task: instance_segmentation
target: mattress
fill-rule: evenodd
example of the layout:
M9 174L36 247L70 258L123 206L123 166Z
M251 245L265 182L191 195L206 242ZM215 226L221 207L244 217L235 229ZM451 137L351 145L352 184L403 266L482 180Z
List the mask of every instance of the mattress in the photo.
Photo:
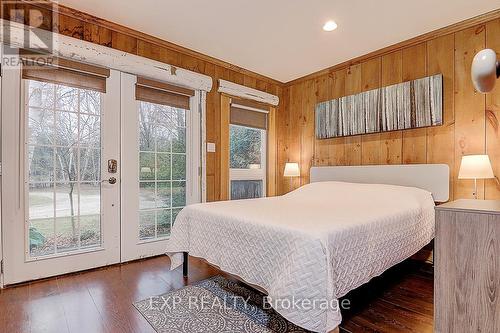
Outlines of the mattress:
M177 217L166 251L172 261L171 270L182 264L182 252L186 251L193 256L202 258L221 269L265 290L269 296L269 304L286 319L299 326L315 332L327 332L337 327L341 321L341 312L338 306L338 299L398 263L410 257L434 238L434 202L430 192L417 188L388 185L360 184L337 182L319 182L306 185L283 196L266 198L196 204L184 208Z

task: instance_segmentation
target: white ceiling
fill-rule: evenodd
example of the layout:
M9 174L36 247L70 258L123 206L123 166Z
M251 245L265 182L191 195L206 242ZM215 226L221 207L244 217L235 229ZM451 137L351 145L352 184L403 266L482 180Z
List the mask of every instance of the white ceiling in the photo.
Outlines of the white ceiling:
M500 0L283 0L139 0L59 0L62 4L126 26L217 58L278 80L286 82L384 47L489 11L500 8ZM338 23L338 29L332 32L324 32L321 27L330 18Z

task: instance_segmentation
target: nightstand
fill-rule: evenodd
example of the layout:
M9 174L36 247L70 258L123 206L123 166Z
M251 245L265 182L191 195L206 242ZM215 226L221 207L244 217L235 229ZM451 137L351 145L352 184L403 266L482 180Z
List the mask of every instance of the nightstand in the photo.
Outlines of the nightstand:
M500 332L500 201L486 200L468 200L464 199L447 203L436 207L436 227L434 267L435 271L435 289L434 293L435 321L435 332L442 333L468 333L473 332L496 333Z

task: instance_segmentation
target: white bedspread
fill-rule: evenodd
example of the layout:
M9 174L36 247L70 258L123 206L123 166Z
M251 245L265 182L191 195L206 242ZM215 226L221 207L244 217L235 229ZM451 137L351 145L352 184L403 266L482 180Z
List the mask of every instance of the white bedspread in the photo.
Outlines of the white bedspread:
M434 203L430 192L415 188L386 185L358 184L335 182L321 182L306 185L284 196L258 199L195 204L184 208L179 214L172 231L167 250L172 259L172 270L182 264L182 256L179 252L188 251L190 255L203 258L227 272L239 276L247 282L263 288L275 302L270 302L276 310L288 320L303 328L317 332L326 332L338 326L341 321L340 311L332 306L325 307L326 302L338 299L398 263L414 254L434 238ZM294 304L278 301L283 299L294 300Z

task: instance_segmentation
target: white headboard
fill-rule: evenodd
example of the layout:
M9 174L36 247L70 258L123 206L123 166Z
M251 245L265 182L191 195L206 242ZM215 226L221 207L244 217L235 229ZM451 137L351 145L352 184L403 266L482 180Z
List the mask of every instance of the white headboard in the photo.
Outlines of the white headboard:
M333 181L340 181L356 183L383 184L406 186L421 188L431 192L435 202L445 202L449 200L449 167L445 164L411 164L409 165L383 165L361 166L338 166L312 167L310 171L310 182Z

